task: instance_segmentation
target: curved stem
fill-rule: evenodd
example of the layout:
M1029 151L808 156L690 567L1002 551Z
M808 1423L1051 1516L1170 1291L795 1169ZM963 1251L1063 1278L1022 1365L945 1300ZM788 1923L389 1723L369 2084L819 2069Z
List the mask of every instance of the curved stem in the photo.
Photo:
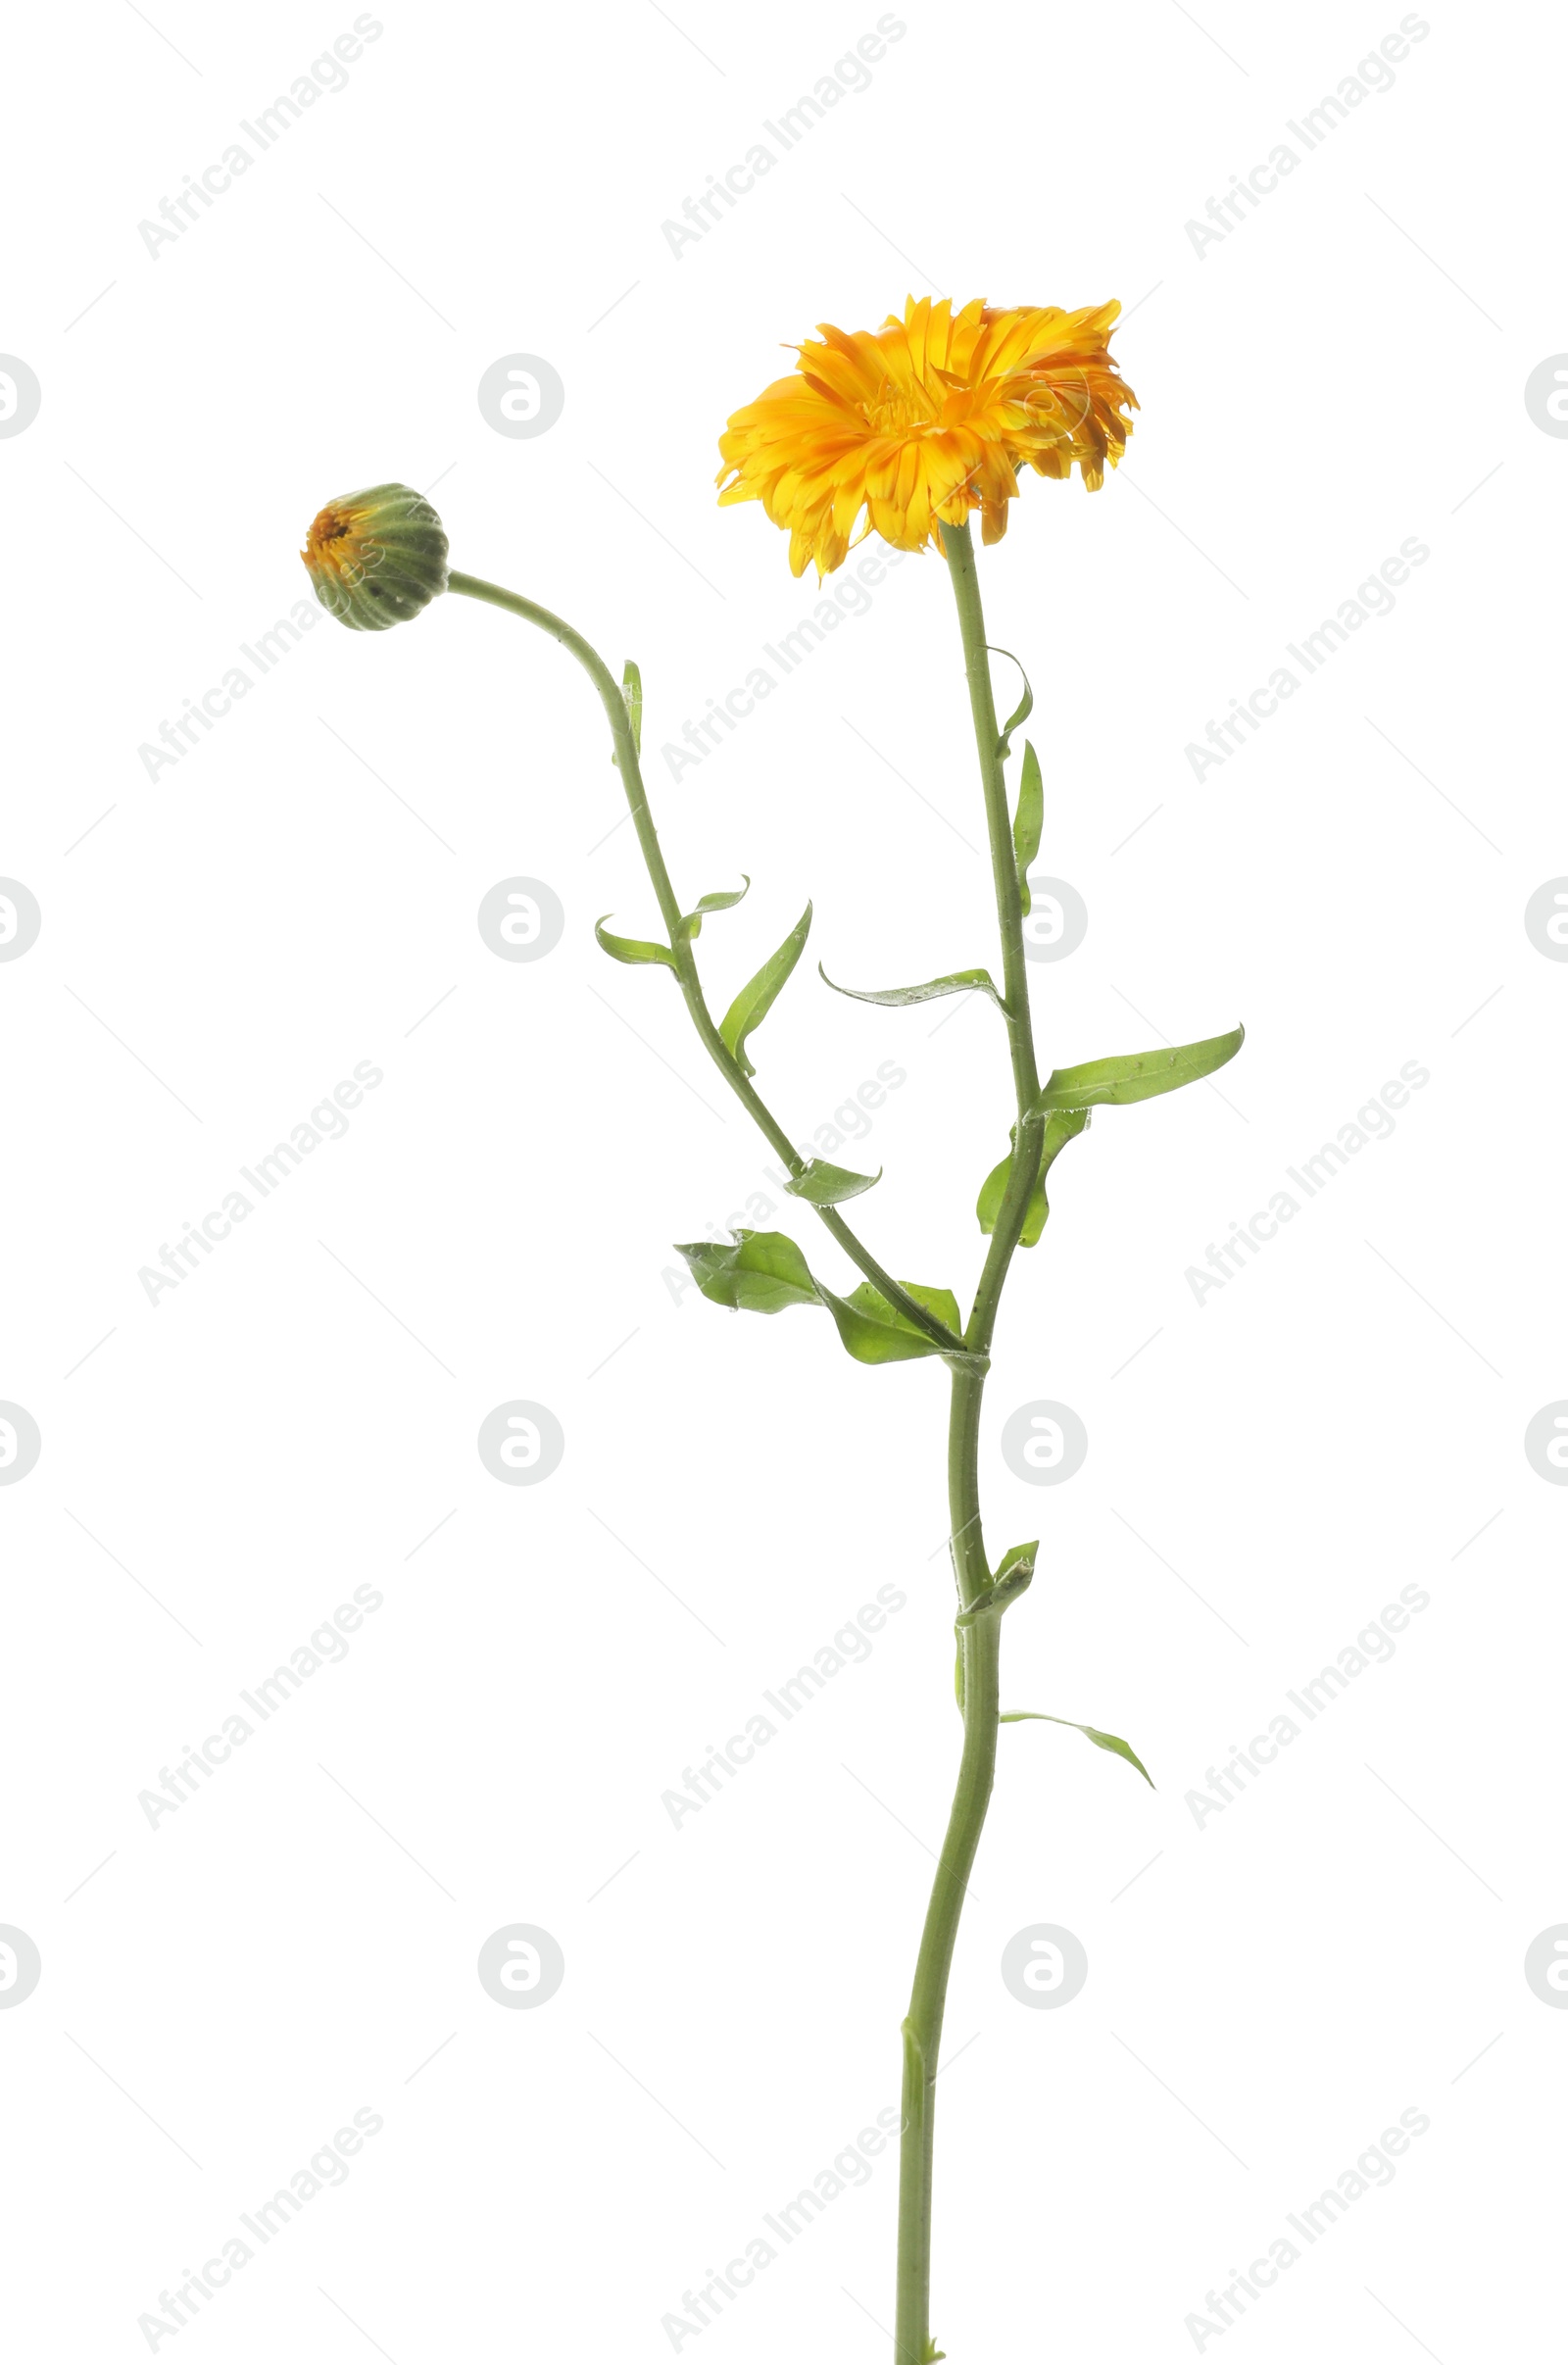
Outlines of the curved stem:
M808 1165L725 1044L706 1003L691 943L680 932L681 911L659 841L641 773L637 747L623 693L595 649L560 616L526 597L456 570L448 576L448 590L504 610L539 627L572 655L593 682L609 720L619 769L643 858L650 875L675 965L674 974L701 1041L725 1080L795 1179ZM965 1344L888 1273L834 1207L816 1207L814 1211L832 1237L891 1305L948 1353L960 1352Z
M956 1791L923 1926L905 2036L895 2347L898 2365L924 2365L933 2352L929 2318L935 2088L948 1984L961 1911L991 1795L998 1738L1001 1610L958 1630L958 1665L963 1740ZM988 1357L1004 1279L1020 1236L1043 1149L1045 1120L1032 1112L1039 1086L1029 1006L1021 903L973 548L968 526L943 525L942 534L956 601L981 776L1004 962L1004 994L1016 1110L1011 1167L965 1334L965 1345L976 1358ZM951 1545L960 1604L967 1610L990 1582L979 1498L978 1446L986 1362L953 1367L948 1472Z

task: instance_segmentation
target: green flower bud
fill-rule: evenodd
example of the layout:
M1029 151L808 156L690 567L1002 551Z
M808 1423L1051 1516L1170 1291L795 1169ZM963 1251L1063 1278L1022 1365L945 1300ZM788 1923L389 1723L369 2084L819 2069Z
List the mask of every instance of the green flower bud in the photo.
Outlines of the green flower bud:
M313 521L302 556L318 602L351 629L379 630L413 617L448 586L448 539L436 512L421 495L400 484L383 484L331 501Z

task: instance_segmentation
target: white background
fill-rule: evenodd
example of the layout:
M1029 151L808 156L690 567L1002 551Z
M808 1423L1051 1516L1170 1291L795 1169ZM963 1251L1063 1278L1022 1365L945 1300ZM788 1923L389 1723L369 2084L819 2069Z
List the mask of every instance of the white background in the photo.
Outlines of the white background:
M715 438L818 320L874 327L908 292L1127 307L1115 351L1143 405L1124 468L1096 496L1033 480L983 563L990 634L1029 666L1047 788L1044 870L1072 881L1091 913L1071 960L1033 969L1043 1068L1247 1020L1221 1081L1107 1112L1057 1167L1040 1250L1019 1258L1000 1331L982 1447L991 1549L1043 1537L1041 1572L1006 1619L1005 1703L1088 1719L1129 1736L1152 1774L1044 1724L1009 1728L953 1983L942 2087L934 2326L954 2358L1191 2356L1185 2318L1414 2107L1431 2119L1389 2187L1371 2192L1205 2352L1454 2364L1524 2349L1557 2315L1563 2044L1522 1956L1564 1917L1560 1735L1565 1498L1523 1452L1526 1422L1568 1391L1560 1336L1561 1008L1568 970L1540 956L1522 909L1566 868L1557 689L1565 450L1527 415L1523 388L1566 345L1558 212L1562 33L1544 14L1433 9L1392 86L1312 150L1288 131L1399 22L1364 6L903 9L905 35L776 168L678 259L662 230L877 18L830 7L401 8L327 93L155 258L137 228L329 49L353 11L108 3L13 30L1 345L44 390L25 434L0 442L11 664L1 870L36 896L36 944L0 970L8 1196L0 1394L42 1433L31 1473L3 1491L5 1922L38 1945L37 1992L1 2021L11 2346L22 2357L145 2355L138 2320L362 2107L382 2117L341 2188L317 2198L157 2354L397 2364L536 2355L658 2360L662 2321L898 2095L898 2026L955 1765L944 1373L846 1357L826 1321L727 1317L665 1280L673 1243L719 1231L769 1162L658 971L612 967L592 920L654 921L591 692L568 660L510 619L452 598L407 631L350 638L324 617L176 765L137 755L308 590L296 552L330 496L386 477L436 488L455 561L640 659L648 774L668 859L687 898L754 877L699 948L718 1009L814 897L808 958L757 1041L761 1089L807 1139L881 1062L906 1072L846 1162L885 1166L862 1228L898 1273L972 1290L980 1178L1006 1146L1002 1030L984 1004L871 1010L814 974L891 985L995 958L952 596L935 559L909 563L678 783L660 757L817 598L758 508L719 512ZM886 2356L896 2168L886 2155L680 2353L752 2360ZM864 1665L847 1668L725 1793L674 1830L661 1798L879 1586L908 1596ZM340 1663L153 1829L137 1798L363 1584L385 1597ZM1202 1827L1185 1796L1410 1584L1431 1595L1390 1663L1374 1667ZM1198 780L1184 750L1413 536L1431 558L1238 754ZM137 1280L360 1060L385 1081L253 1216L156 1306ZM1431 1071L1378 1140L1220 1291L1195 1302L1190 1268L1413 1060ZM511 1399L555 1410L565 1457L546 1484L499 1485L475 1450L480 1420ZM566 1978L549 2005L500 2010L475 1972L480 1945L509 1922L559 1940ZM1070 1928L1089 1949L1082 1995L1025 2011L1003 1987L1000 1952L1020 1928ZM559 423L507 440L479 415L480 373L499 356L544 356L565 387ZM475 910L497 880L548 882L567 913L546 960L498 960ZM998 1444L1015 1406L1046 1398L1089 1428L1085 1468L1035 1489ZM1200 256L1185 226L1285 138L1298 168ZM786 1217L831 1282L850 1270L804 1210Z

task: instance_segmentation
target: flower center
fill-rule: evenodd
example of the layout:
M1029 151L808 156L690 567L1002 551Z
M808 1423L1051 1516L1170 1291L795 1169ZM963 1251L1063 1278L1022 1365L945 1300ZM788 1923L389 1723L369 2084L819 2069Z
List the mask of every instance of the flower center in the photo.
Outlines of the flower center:
M937 424L941 400L933 402L926 389L920 387L921 400L910 390L884 379L875 396L861 406L867 426L873 434L894 436L906 434Z
M960 424L970 417L977 400L977 391L950 373L938 371L934 383L920 377L905 385L885 377L874 396L859 406L868 430L876 436L910 437Z
M309 539L313 545L324 554L330 551L332 545L350 535L352 528L349 520L338 512L328 509L319 513L312 528Z

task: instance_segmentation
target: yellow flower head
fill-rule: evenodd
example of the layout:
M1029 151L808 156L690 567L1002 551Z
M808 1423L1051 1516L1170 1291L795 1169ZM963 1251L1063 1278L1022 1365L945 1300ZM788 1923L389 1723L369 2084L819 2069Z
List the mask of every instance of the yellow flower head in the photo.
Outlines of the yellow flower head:
M1076 463L1086 488L1097 489L1124 450L1136 398L1118 374L1107 348L1118 302L1068 313L1054 307L990 308L977 299L955 314L950 300L911 299L878 330L846 333L828 324L799 348L801 366L732 417L720 440L722 504L760 499L771 520L790 531L790 564L796 576L814 559L820 577L840 566L853 542L871 530L902 550L940 544L939 522L958 523L979 507L986 543L1001 539L1023 463L1045 476L1067 478Z
M414 616L447 587L448 540L437 514L424 498L407 486L386 484L347 495L328 504L313 520L302 557L319 603L352 629L379 630Z

